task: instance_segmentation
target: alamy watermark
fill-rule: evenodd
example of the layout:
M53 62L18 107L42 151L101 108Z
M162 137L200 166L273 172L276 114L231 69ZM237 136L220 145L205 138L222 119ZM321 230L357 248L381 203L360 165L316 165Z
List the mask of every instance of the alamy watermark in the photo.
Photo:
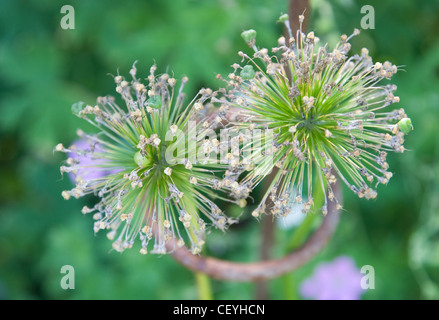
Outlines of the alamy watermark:
M361 14L365 14L364 15L361 20L360 25L362 29L375 29L375 11L373 6L369 5L363 5L361 9Z
M363 274L365 275L361 278L361 282L360 284L362 289L367 290L371 289L375 289L375 270L373 266L369 265L363 265L360 271L362 275Z
M71 29L75 29L75 8L71 5L65 5L61 7L60 13L64 15L60 21L60 25L62 29L66 30ZM362 29L375 29L375 11L373 5L363 5L360 12L364 15L361 20L360 24Z
M60 13L65 15L60 19L60 24L61 28L65 30L70 29L75 29L75 11L73 6L69 5L65 5L61 7Z
M71 289L69 290L75 289L75 271L72 265L63 265L61 268L60 273L62 274L66 274L61 278L60 285L63 290Z

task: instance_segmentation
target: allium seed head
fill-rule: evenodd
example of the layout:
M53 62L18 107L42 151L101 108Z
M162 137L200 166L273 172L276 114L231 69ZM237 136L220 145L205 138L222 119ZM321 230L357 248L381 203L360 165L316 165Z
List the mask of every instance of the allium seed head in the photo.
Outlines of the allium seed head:
M122 76L115 76L116 90L121 96L124 106L117 105L113 97L100 97L96 106L88 106L83 103L77 103L72 108L73 112L96 128L97 134L86 134L81 130L82 143L66 148L60 143L53 150L73 154L61 168L61 172L68 172L74 175L76 186L71 190L62 191L62 196L66 199L92 194L98 195L100 201L92 208L84 207L82 213L93 213L95 232L108 229L108 238L113 240L113 248L117 251L122 251L133 246L136 239L140 241L142 254L149 252L148 245L152 241L152 253L163 254L169 251L165 244L169 241L177 246L188 244L193 253L199 253L203 244L207 226L214 226L223 230L228 226L227 219L212 199L216 196L213 190L231 192L231 188L226 188L214 175L226 165L212 164L200 165L197 150L201 148L209 128L203 127L202 123L214 121L203 114L207 100L211 99L212 90L205 89L190 102L185 102L183 88L188 79L184 77L178 87L178 81L166 74L155 76L156 66L151 67L147 83L142 83L137 76L137 70L134 65L130 72L132 80L128 81ZM186 140L183 132L188 133L192 127L196 138Z
M313 31L306 35L299 29L296 39L287 45L283 38L278 41L279 46L272 49L276 56L267 56L268 49L258 49L253 41L249 45L255 52L252 57L244 53L239 53L245 63L242 67L234 63L234 75L241 70L242 81L230 84L223 98L235 113L229 117L237 130L248 130L252 132L255 126L266 129L253 134L252 138L241 144L246 162L255 165L249 172L242 160L237 166L245 174L241 182L253 188L272 171L276 170L271 190L267 192L253 216L257 216L265 210L279 216L289 213L294 203L302 203L304 212L310 211L314 205L313 199L316 187L322 190L326 197L322 212L327 213L327 201L338 201L334 196L333 186L339 179L361 198L372 199L377 196L376 187L380 184L386 184L391 177L386 160L387 151L403 152L404 135L413 129L403 109L390 110L390 105L399 102L399 97L393 96L397 86L386 83L399 69L389 62L374 64L367 49L363 49L360 55L348 55L351 37L360 33L358 29L350 36L344 36L331 52L327 44L318 45ZM281 16L280 21L284 22L292 37L287 17ZM256 70L252 76L247 76L252 69ZM304 17L300 16L298 21L302 24Z

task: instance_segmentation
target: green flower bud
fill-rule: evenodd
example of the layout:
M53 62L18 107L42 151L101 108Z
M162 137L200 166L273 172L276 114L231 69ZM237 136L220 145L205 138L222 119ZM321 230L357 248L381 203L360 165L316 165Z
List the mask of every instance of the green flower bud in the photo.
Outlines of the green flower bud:
M79 113L83 110L85 105L87 105L84 102L80 101L81 102L74 103L71 108L71 109L73 113L74 114L78 116L79 116Z
M256 37L257 33L255 30L251 29L249 30L243 31L241 34L242 38L248 43L254 42Z
M289 18L288 14L282 14L279 18L279 22L284 23L289 20Z
M134 162L141 167L146 167L148 164L149 163L147 158L141 155L140 151L139 151L135 153L134 158Z
M252 65L247 65L241 70L240 75L240 77L244 80L246 80L254 78L255 74L255 72Z
M156 95L157 96L151 96L147 101L148 105L153 108L158 109L160 108L162 104L162 100L161 97Z
M410 118L402 118L397 124L399 128L399 130L406 134L413 130L413 126Z

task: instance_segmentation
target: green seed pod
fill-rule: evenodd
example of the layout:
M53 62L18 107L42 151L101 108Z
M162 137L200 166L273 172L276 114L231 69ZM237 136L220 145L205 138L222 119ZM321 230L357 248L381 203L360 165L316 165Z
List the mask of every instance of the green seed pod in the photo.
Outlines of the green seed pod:
M71 108L72 112L77 116L78 116L80 112L84 109L84 107L86 104L84 102L80 101L81 102L74 103Z
M253 68L254 67L250 65L246 65L241 71L240 73L240 77L244 80L248 80L254 78L255 74L255 72Z
M142 155L139 150L138 152L135 153L134 158L134 162L138 165L142 167L146 167L148 165L148 161L146 157L142 156Z
M413 130L413 126L410 118L402 118L397 124L400 130L401 131L406 134L411 133L409 132Z
M148 105L153 108L158 109L160 108L162 104L162 100L160 96L151 96L147 101Z
M288 14L282 14L279 18L279 22L284 23L287 21L288 21L289 17Z
M248 43L250 43L254 42L256 37L257 33L255 30L251 29L249 30L243 31L241 34L242 38Z

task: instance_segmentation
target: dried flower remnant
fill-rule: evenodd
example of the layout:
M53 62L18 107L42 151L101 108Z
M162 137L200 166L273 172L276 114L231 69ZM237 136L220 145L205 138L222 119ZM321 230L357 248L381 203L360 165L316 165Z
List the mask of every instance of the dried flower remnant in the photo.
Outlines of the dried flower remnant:
M103 229L108 231L108 238L113 241L113 248L121 252L133 246L136 238L140 240L142 254L147 254L149 241L153 239L152 253L167 254L166 244L169 240L177 246L189 245L193 254L199 253L204 242L206 229L213 226L224 231L233 220L227 218L213 200L219 198L230 201L228 197L216 194L217 190L232 193L232 187L224 184L221 178L216 178L216 173L222 170L222 165L207 162L209 154L196 153L205 141L206 134L218 125L200 106L206 106L214 93L209 89L202 89L191 102L185 103L183 89L189 78L183 77L180 82L167 74L155 75L156 65L152 66L145 85L136 75L137 70L134 64L130 72L131 82L119 75L115 76L116 92L120 94L126 107L117 106L113 97L98 97L95 107L81 103L73 105L73 112L97 128L98 134L87 134L79 129L78 134L87 142L86 146L74 146L66 148L60 143L55 147L55 151L68 153L75 152L79 157L92 158L100 161L87 162L67 160L61 168L62 173L67 172L75 175L76 186L71 190L62 191L62 196L66 199L73 197L78 198L88 194L96 194L101 200L92 208L84 207L82 213L93 213L95 233ZM106 175L90 175L89 172L111 172ZM193 130L193 136L186 137L186 132ZM239 203L239 199L235 198L234 202Z
M399 97L394 95L396 85L383 83L395 74L399 68L389 62L373 63L367 49L363 48L360 54L348 56L351 46L349 40L360 32L356 29L351 36L342 35L339 44L330 52L327 44L321 45L313 32L304 35L300 28L294 38L286 15L282 15L280 21L284 23L289 32L289 38L279 37L277 46L271 49L272 56L266 48L256 48L256 31L243 32L242 37L254 51L253 57L239 51L242 65L233 63L234 72L229 75L227 82L228 89L222 91L224 96L218 100L227 105L233 115L229 116L236 130L246 130L252 132L252 139L245 140L241 147L241 153L246 155L236 167L243 169L238 174L247 171L240 182L254 189L273 169L277 170L271 185L257 208L252 215L256 217L265 212L278 216L287 216L296 203L302 204L304 213L314 209L314 195L317 188L323 190L325 201L321 210L326 215L328 201L336 201L338 210L342 208L333 193L333 186L339 179L361 198L372 199L377 196L376 186L387 183L392 176L386 157L388 152L404 152L404 137L413 127L403 108L388 110L390 105L399 102ZM272 136L267 136L268 129L272 131ZM299 21L301 26L304 18L300 16ZM268 155L272 161L266 161Z

